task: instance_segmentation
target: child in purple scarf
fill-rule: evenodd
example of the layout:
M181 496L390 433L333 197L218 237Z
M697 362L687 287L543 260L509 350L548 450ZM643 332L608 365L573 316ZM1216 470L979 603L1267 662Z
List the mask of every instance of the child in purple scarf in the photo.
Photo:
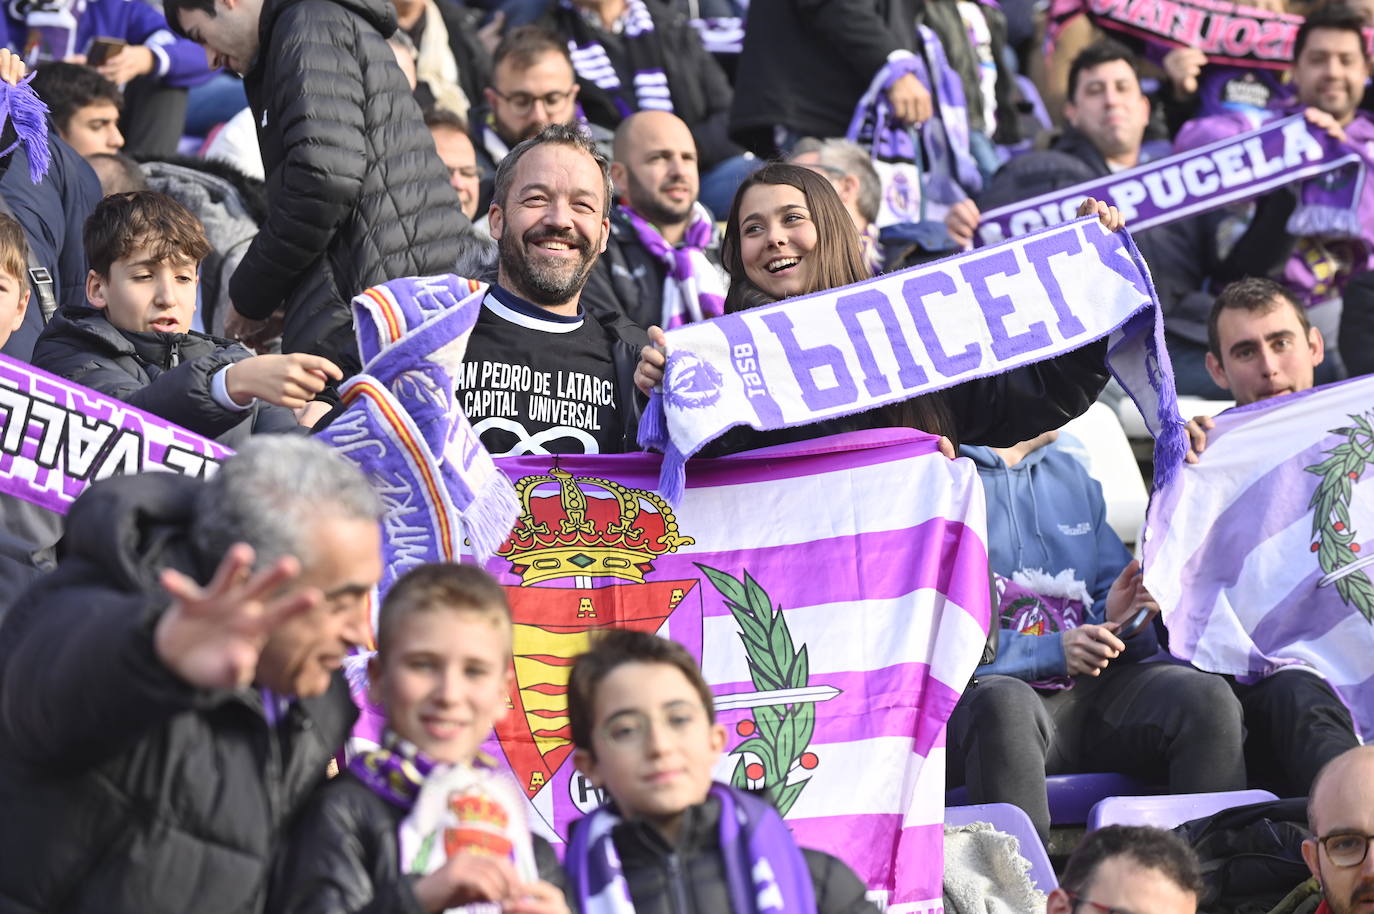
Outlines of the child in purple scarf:
M508 773L478 750L506 709L511 677L512 623L502 587L481 569L470 565L424 563L407 572L389 589L378 617L377 652L369 666L370 698L385 708L387 724L381 748L354 757L345 771L316 793L296 829L268 909L280 912L462 912L517 914L569 914L561 888L562 872L548 843L529 835L522 793ZM440 805L432 803L436 789L442 809L437 828L425 822Z
M595 636L590 650L575 660L568 687L568 710L577 768L612 801L574 824L565 861L572 893L582 914L649 914L660 911L709 914L868 914L877 910L865 897L865 887L846 865L827 854L799 849L777 811L757 796L711 779L725 745L725 730L715 719L713 695L691 656L678 644L648 633L608 629Z

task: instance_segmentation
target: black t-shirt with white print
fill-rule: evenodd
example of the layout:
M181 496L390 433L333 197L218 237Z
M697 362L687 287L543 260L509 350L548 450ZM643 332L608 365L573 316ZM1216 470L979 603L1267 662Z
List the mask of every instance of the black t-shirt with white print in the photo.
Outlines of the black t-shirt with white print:
M599 321L580 310L576 316L557 315L526 301L494 284L486 297L466 349L463 371L457 382L458 401L487 449L492 455L614 453L621 451L623 434L613 359L613 342Z

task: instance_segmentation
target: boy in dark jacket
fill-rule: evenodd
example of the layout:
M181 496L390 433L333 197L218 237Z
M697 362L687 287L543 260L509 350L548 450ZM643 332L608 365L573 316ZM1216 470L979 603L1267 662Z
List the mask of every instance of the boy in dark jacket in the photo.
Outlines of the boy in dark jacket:
M536 875L562 882L562 872L548 843L529 835L524 815L525 801L514 781L478 750L496 721L506 713L511 671L512 624L503 589L484 571L472 565L430 564L413 568L389 590L380 612L376 654L369 664L370 695L386 712L387 728L381 749L355 756L346 771L323 787L304 813L283 863L269 909L283 914L363 912L439 912L457 906L489 902L516 914L568 914L561 888ZM415 826L435 799L446 809L438 830L419 832ZM440 843L446 860L434 861Z
M568 687L568 710L577 767L597 787L606 789L613 801L574 825L565 864L574 898L583 912L713 914L779 911L788 914L866 914L877 910L865 897L865 886L844 863L827 854L798 848L777 811L756 796L713 781L711 773L725 746L725 730L715 719L713 694L692 657L679 644L647 633L612 629L599 633L590 650L575 660Z
M87 307L62 309L45 328L34 350L33 364L57 375L118 398L207 437L233 444L252 432L282 432L312 422L326 410L313 399L329 380L342 377L338 367L322 357L303 354L254 356L243 346L193 331L200 261L211 251L202 225L185 207L166 195L146 191L106 196L87 221L83 240L91 263L87 279Z

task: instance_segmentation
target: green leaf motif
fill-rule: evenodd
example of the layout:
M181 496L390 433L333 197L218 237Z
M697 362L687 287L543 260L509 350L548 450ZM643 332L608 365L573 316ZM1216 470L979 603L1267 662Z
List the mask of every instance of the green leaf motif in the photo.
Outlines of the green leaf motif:
M698 567L717 590L736 621L752 683L758 691L779 691L791 688L805 688L809 683L809 659L806 644L796 649L782 606L775 606L765 589L745 570L740 578L698 563ZM810 701L787 705L762 705L752 711L756 732L731 750L739 758L731 777L732 786L748 787L746 752L758 757L764 768L764 787L771 795L778 812L785 817L810 778L789 780L794 769L800 770L800 758L808 749L815 725L815 706Z
M1344 435L1347 440L1326 451L1327 458L1303 469L1322 478L1308 503L1313 512L1312 528L1318 563L1324 574L1330 575L1358 560L1357 533L1352 527L1349 506L1354 486L1374 458L1374 428L1368 415L1350 415L1353 425L1328 431L1333 435ZM1374 585L1363 570L1356 570L1332 582L1340 599L1357 610L1370 624L1374 626Z

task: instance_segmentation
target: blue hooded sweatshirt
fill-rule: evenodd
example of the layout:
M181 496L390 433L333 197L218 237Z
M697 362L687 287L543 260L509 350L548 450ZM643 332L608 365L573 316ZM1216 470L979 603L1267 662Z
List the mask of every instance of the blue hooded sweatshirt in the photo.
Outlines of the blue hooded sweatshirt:
M1075 578L1084 582L1094 602L1086 611L1085 623L1099 624L1105 621L1106 598L1114 581L1132 557L1106 520L1106 509L1101 487L1073 456L1052 443L1027 454L1015 467L1009 467L991 448L964 446L959 452L975 462L986 492L988 548L990 570L1007 577L1021 569L1040 569L1051 575L1073 568ZM1062 642L1058 634L1036 635L1003 630L1000 635L996 660L977 669L976 675L1006 675L1029 681L1068 675ZM1129 662L1150 656L1158 650L1151 626L1147 626L1127 642L1127 649L1114 663Z

